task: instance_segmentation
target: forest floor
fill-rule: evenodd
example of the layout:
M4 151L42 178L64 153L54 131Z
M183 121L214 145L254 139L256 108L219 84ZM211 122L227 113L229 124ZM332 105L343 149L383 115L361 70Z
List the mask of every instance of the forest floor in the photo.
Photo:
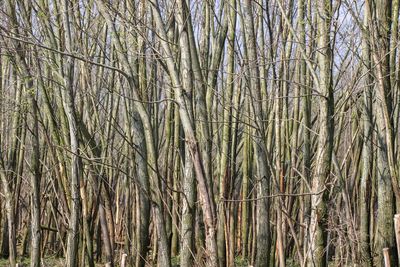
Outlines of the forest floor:
M65 265L65 259L63 258L51 257L46 257L42 259L42 267L64 267ZM19 258L17 262L19 267L25 267L30 266L30 261L29 257L22 257L24 258ZM237 259L235 262L235 266L238 267L248 266L247 261L245 261L241 259ZM9 263L8 259L2 258L0 258L0 267L8 267ZM173 266L179 266L179 258L175 257L171 260L172 267ZM104 263L95 263L96 267L104 266Z
M46 257L42 259L42 267L64 267L65 265L65 259L63 258L50 257ZM19 267L25 267L30 266L30 261L29 257L25 257L23 258L19 258L17 262ZM8 267L9 263L8 259L0 258L0 267ZM104 263L98 263L97 262L96 267L104 266Z

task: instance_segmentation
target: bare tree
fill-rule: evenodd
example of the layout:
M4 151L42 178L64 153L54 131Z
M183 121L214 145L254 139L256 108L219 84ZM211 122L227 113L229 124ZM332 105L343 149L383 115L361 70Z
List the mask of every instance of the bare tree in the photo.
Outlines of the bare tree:
M384 266L384 253L393 266L398 263L393 218L399 207L399 113L398 1L306 1L302 0L252 1L171 1L161 0L107 1L6 0L0 4L4 11L0 15L0 174L1 181L0 208L1 257L11 266L28 259L31 266L47 265L92 266L98 264L148 266L295 266L364 265Z

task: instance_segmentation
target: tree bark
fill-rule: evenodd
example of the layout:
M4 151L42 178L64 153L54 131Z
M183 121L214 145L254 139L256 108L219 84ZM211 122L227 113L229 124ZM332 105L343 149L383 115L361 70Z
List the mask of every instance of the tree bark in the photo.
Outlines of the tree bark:
M325 0L318 3L317 27L318 49L317 57L319 70L318 90L321 95L319 98L320 103L319 116L320 129L318 139L318 146L316 156L316 167L314 176L312 180L312 192L317 192L324 191L320 194L312 195L311 200L311 217L309 230L310 240L310 248L311 254L309 260L309 266L327 266L327 256L325 251L327 244L328 215L327 204L328 197L327 186L330 174L333 144L334 128L334 104L332 80L331 70L332 62L332 56L330 35L331 15L331 1Z

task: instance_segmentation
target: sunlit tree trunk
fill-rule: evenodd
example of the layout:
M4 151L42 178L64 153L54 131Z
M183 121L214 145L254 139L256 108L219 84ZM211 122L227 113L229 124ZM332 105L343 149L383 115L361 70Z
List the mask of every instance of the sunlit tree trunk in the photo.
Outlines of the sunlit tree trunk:
M181 240L181 245L180 262L181 266L188 267L193 265L194 245L194 233L195 191L195 181L193 169L193 162L191 158L190 146L185 145L184 167L182 185L183 190L182 205ZM193 110L193 104L190 98L192 98L194 83L193 85L192 64L192 56L191 49L194 48L190 46L189 37L190 23L189 25L190 15L186 0L180 0L177 5L177 19L178 29L180 33L179 40L179 44L181 48L181 54L180 75L184 94L188 96L188 100L186 103L186 107L191 120L194 121Z
M372 266L370 243L370 202L372 179L372 162L373 158L372 153L373 152L372 145L372 90L371 86L372 82L371 69L371 59L370 48L368 40L368 36L364 36L362 45L363 51L362 49L363 64L365 65L364 72L365 73L364 82L365 86L363 96L363 137L362 160L362 168L360 186L360 249L361 262L365 263L366 266ZM364 25L367 26L368 16L364 13Z
M331 16L332 18L331 2L327 0L318 3L317 27L318 49L317 56L319 71L319 77L317 89L319 93L318 100L320 104L319 113L319 128L318 145L316 155L316 162L315 173L312 179L312 190L314 194L311 198L311 217L309 230L310 240L310 248L311 254L309 260L309 266L327 266L327 260L326 250L327 242L326 238L328 226L328 216L327 199L328 195L327 186L330 174L333 144L334 128L334 102L331 69L332 63L332 56L330 34ZM323 190L323 193L316 193Z

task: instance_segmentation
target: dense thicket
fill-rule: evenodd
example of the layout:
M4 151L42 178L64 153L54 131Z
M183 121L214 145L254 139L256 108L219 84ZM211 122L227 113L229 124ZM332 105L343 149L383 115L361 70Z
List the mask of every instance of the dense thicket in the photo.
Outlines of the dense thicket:
M0 210L0 253L12 267L27 257L31 266L37 267L54 257L67 266L95 266L100 263L109 266L309 266L385 266L385 260L397 267L397 255L394 216L400 209L399 128L400 108L398 36L399 0L368 0L364 2L348 0L201 1L133 0L129 1L89 0L5 0L0 2L0 171L1 181ZM400 216L398 226L400 242Z

